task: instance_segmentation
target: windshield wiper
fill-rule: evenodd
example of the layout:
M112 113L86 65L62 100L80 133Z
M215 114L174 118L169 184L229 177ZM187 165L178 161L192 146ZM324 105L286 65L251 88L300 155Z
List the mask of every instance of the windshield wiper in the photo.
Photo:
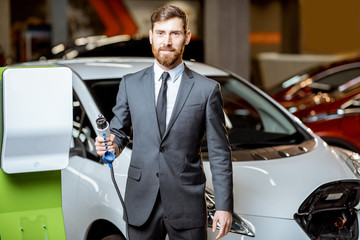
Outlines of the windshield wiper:
M294 144L290 141L256 141L258 142L254 142L238 143L230 144L232 150L251 149L259 148L276 146L283 145L290 145Z

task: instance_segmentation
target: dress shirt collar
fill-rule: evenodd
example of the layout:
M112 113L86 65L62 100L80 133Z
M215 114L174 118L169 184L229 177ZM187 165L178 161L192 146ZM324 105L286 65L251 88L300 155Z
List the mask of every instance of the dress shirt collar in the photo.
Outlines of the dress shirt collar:
M183 62L181 62L178 66L173 69L172 69L168 72L170 75L171 81L174 82L176 81L183 72L185 67ZM164 71L155 61L154 66L155 80L161 81L161 76Z

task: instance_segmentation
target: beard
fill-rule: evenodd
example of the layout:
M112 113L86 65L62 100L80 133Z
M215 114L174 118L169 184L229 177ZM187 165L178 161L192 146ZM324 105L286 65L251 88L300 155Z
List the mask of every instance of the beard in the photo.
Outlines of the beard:
M171 47L160 47L157 49L156 50L152 44L152 51L155 58L160 64L166 67L169 67L176 63L180 58L181 60L184 50L184 46L183 46L179 49L175 49ZM162 54L161 51L172 51L172 54Z

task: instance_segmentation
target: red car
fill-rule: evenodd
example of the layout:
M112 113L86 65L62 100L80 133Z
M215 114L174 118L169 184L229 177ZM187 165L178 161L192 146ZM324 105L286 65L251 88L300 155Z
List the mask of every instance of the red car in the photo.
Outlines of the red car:
M360 59L353 59L332 64L314 69L295 76L284 82L277 89L270 92L271 96L301 120L317 134L325 140L328 144L345 148L353 151L360 152Z

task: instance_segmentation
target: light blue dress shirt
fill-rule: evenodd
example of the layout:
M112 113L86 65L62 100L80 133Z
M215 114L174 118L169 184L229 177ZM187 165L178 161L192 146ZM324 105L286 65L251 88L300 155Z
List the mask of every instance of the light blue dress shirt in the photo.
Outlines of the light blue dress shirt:
M179 88L181 81L182 75L185 67L183 62L180 64L175 68L169 71L170 77L167 81L167 102L166 121L166 125L167 127L170 120L170 119L175 103ZM156 105L159 91L161 87L161 76L164 71L155 61L154 66L154 70L155 78L154 76L155 84L155 107Z

